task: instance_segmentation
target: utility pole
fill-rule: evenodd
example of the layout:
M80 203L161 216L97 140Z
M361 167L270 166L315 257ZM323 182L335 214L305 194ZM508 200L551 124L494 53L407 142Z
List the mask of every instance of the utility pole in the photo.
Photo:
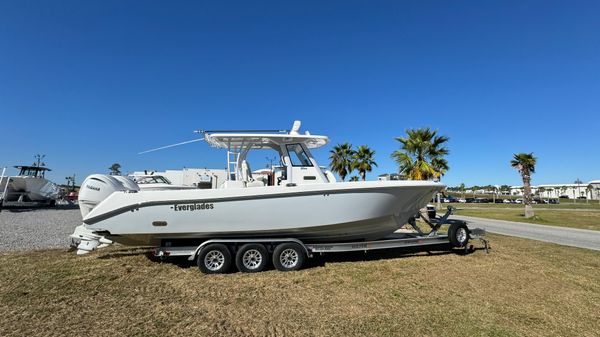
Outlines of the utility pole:
M582 182L578 177L574 183L577 184L577 195L575 197L574 202L578 201L577 200L580 196L580 185Z

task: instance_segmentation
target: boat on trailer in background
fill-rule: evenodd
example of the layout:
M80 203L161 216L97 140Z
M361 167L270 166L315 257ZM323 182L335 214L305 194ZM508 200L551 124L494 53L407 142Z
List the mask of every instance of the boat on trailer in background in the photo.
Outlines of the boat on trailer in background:
M45 178L45 173L52 170L43 166L37 166L19 165L14 167L19 170L18 175L12 176L5 175L7 169L3 169L0 178L0 206L5 207L35 207L54 206L57 200L61 195L60 187L56 184Z
M301 267L305 257L317 251L369 250L366 244L378 249L391 247L390 240L383 247L378 243L407 223L434 195L446 186L438 182L426 181L387 181L337 182L332 173L320 167L310 151L328 144L329 137L299 132L300 122L296 121L290 131L201 131L204 140L213 147L227 150L227 180L213 189L182 189L144 190L134 186L127 186L111 176L95 174L88 177L82 184L79 200L83 223L71 237L80 255L114 241L122 244L158 247L156 254L160 256L186 255L195 260L204 273L225 273L234 261L239 271L254 272L264 270L270 257L278 270L296 270ZM274 150L279 155L280 165L274 166L259 178L253 177L247 155L254 150ZM439 243L439 237L433 235L429 240L421 236L409 239L411 245L427 242ZM469 235L465 225L459 228L461 235L460 245L466 245ZM440 239L448 243L448 235Z

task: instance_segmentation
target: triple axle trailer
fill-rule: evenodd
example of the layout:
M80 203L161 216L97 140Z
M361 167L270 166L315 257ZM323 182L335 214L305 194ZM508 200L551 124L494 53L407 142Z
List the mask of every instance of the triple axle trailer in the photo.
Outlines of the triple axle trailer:
M442 250L454 249L473 250L473 246L469 244L469 240L477 239L481 241L486 252L489 250L489 243L485 237L485 231L479 228L469 229L465 222L448 220L453 211L453 207L448 207L448 211L443 217L422 220L432 229L426 234L417 226L414 216L409 222L413 230L409 231L397 232L380 240L349 242L316 243L304 242L295 238L264 238L210 239L195 245L179 245L171 241L164 241L162 245L154 250L154 255L162 259L169 257L186 257L191 261L195 261L202 272L208 274L227 273L235 265L240 272L259 272L265 270L271 261L276 270L283 271L292 271L301 269L307 258L311 258L318 254L364 251L405 248L412 247L427 250L431 247L438 247ZM447 233L440 233L439 229L445 224L450 224Z

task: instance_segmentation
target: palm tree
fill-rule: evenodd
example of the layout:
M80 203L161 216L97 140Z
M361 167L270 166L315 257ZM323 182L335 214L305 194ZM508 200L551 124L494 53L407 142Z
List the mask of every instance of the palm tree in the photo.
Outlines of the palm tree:
M448 163L443 157L449 153L449 150L443 145L450 139L445 136L438 136L436 131L429 128L422 128L420 129L406 129L407 137L399 137L394 138L401 143L401 149L394 151L391 155L399 165L399 172L412 180L422 180L439 179L449 170Z
M330 166L333 172L337 172L343 182L345 178L352 170L353 156L355 152L352 148L352 144L347 143L336 145L330 152Z
M593 196L593 187L590 183L586 188L586 203L589 203L589 199L591 199ZM589 193L589 197L588 196Z
M367 145L363 145L358 147L353 156L352 169L357 169L363 181L367 180L366 179L366 172L372 171L373 166L377 166L377 164L374 160L375 151L371 150Z
M510 163L512 167L517 169L521 176L523 181L524 198L525 210L525 218L530 218L534 216L534 213L531 204L532 203L531 188L530 184L531 180L531 174L535 173L535 167L537 158L533 156L533 153L516 153Z
M121 170L120 172L121 165L117 163L115 163L110 166L112 167L109 167L110 173L110 175L121 175Z
M550 199L551 198L553 199L554 192L555 188L549 188L548 187L547 192L548 202Z
M546 188L544 187L539 187L537 191L537 192L539 196L540 200L543 200L543 195L545 191L546 193Z

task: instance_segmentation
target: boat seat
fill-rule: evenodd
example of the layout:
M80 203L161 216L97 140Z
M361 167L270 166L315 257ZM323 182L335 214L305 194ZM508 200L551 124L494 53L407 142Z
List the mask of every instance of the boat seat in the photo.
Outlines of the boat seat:
M241 168L242 180L243 181L245 186L248 187L262 187L266 185L264 181L260 180L256 180L252 177L252 173L249 165L246 160L243 160L241 164Z

